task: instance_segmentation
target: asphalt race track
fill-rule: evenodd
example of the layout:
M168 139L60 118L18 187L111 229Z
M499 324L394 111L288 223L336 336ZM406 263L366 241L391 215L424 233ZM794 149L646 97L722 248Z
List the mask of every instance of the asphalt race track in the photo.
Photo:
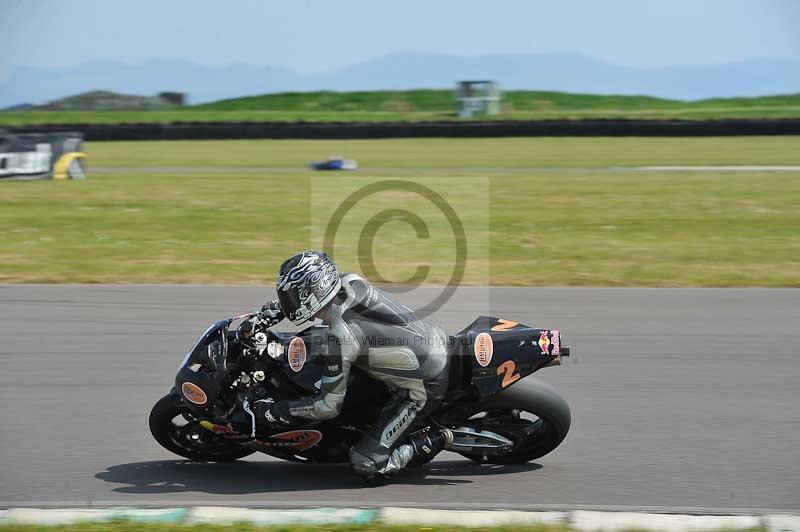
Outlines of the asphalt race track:
M280 462L259 455L235 464L189 463L162 450L150 437L146 421L152 403L169 390L175 369L187 349L212 320L253 309L272 294L268 289L248 287L96 286L0 286L0 505L119 504L222 504L288 506L351 505L406 505L515 508L610 507L716 509L732 512L748 509L800 510L800 409L798 403L798 357L800 353L800 289L728 289L463 288L435 317L453 332L483 313L561 329L579 359L579 364L542 370L538 376L556 386L573 406L573 429L564 444L552 454L523 467L479 466L448 452L424 469L407 473L390 486L368 489L342 466L312 466ZM434 287L400 297L413 306L425 302Z

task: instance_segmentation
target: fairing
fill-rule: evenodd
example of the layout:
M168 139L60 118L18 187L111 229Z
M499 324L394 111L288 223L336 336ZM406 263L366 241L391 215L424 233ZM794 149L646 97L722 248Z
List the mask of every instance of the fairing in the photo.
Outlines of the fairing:
M227 330L232 320L223 320L215 323L207 329L187 355L177 373L175 380L176 390L190 409L198 415L206 415L210 413L219 392L220 384L226 374L226 360L228 347ZM203 391L201 395L196 389Z
M455 337L463 339L460 354L471 359L472 381L480 397L485 397L496 393L538 370L553 363L560 356L561 334L558 330L540 329L511 321L482 315ZM487 335L491 341L485 340Z

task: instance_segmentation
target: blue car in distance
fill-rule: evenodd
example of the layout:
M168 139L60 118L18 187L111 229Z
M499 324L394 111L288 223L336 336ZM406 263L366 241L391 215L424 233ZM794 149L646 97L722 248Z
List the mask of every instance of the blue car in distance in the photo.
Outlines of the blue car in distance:
M314 170L356 170L358 167L357 161L346 159L340 156L331 156L323 161L309 163L310 168Z

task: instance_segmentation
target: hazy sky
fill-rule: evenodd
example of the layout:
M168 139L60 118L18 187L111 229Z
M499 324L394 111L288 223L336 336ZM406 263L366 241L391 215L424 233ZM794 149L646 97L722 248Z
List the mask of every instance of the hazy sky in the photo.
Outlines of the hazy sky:
M577 52L622 65L647 67L728 62L760 57L800 57L800 0L556 0L467 0L455 1L419 0L293 0L273 1L233 0L0 0L0 80L8 76L13 65L59 66L104 59L136 63L152 58L180 58L206 65L242 63L291 67L303 73L334 68L393 52L414 51L469 55L486 54L535 54L553 52Z

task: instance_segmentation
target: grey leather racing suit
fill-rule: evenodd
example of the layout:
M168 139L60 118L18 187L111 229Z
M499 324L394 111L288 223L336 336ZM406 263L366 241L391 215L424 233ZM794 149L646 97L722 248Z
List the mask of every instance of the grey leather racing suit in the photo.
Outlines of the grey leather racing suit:
M442 401L446 390L448 371L447 336L442 328L430 322L418 319L412 310L400 304L356 274L341 274L342 288L323 319L337 341L329 345L329 359L323 372L320 393L294 401L281 401L280 410L294 418L321 420L334 418L340 413L345 397L351 367L355 366L363 370L371 377L385 382L394 396L382 409L377 424L350 450L350 460L355 471L363 476L389 475L405 467L413 457L413 448L405 440L416 420L422 419Z

